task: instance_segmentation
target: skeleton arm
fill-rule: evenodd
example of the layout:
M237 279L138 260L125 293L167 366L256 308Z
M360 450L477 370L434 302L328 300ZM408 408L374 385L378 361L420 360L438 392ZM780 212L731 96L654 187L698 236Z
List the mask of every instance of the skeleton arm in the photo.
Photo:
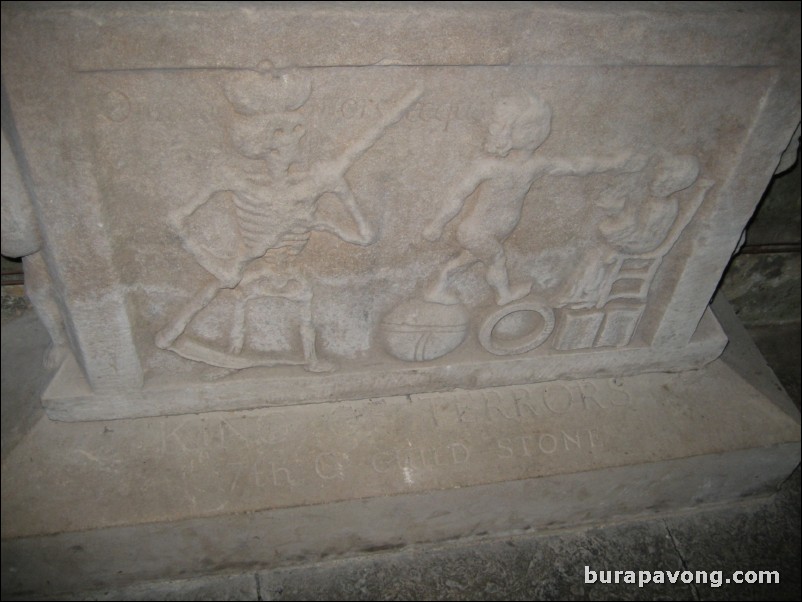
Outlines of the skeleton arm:
M347 229L336 223L328 220L320 220L312 225L314 230L327 232L333 234L346 242L364 246L372 244L377 238L377 231L370 225L362 212L350 187L342 177L340 183L329 191L334 193L347 211L356 226L356 232L351 229Z

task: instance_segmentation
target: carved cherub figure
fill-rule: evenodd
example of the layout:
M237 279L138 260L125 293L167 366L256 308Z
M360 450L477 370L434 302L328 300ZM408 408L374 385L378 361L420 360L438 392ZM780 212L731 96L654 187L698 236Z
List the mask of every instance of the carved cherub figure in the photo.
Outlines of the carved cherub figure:
M551 109L547 103L533 96L526 95L502 99L497 103L484 148L486 155L476 159L440 208L436 216L423 232L424 238L433 242L442 236L445 226L462 212L467 200L475 194L475 200L461 219L456 234L462 251L445 265L425 295L426 300L447 305L457 304L459 300L449 289L453 275L479 262L485 266L487 283L494 289L498 305L504 305L524 297L530 292L532 282L510 285L503 243L515 229L521 218L523 203L533 184L543 176L583 175L613 170L634 171L641 168L641 158L623 154L612 158L591 157L567 159L541 157L536 151L547 139L551 130Z

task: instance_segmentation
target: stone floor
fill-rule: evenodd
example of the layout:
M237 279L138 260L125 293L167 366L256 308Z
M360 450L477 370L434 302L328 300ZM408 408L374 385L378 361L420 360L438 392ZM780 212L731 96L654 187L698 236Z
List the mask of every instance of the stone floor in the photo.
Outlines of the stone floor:
M77 592L53 599L98 600L345 600L446 599L460 600L531 599L547 600L578 599L668 600L677 599L710 600L798 600L800 596L800 471L799 466L771 499L750 500L686 514L545 534L465 541L443 545L411 548L312 565L225 575L211 575L190 580L138 583L121 589ZM800 400L800 328L798 324L756 328L750 332L799 408ZM723 583L661 584L585 583L585 571L707 571L712 579L720 575ZM735 571L778 571L781 583L772 585L727 583ZM8 429L20 422L43 419L41 413L13 417L4 410L3 423L5 456ZM19 320L32 319L31 313L8 315L4 304L4 334ZM42 599L34 596L9 596L4 591L3 599ZM3 357L3 372L7 372L9 357Z

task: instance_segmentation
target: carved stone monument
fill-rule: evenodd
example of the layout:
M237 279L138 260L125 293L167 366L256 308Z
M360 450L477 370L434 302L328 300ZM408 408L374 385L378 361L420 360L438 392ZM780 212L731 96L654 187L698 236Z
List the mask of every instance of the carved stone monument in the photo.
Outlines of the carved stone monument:
M719 356L726 340L706 308L714 287L798 120L797 75L779 63L788 35L745 46L727 38L739 17L726 10L680 14L668 9L631 18L649 30L638 51L627 37L559 33L571 22L615 29L606 10L477 6L466 12L440 7L412 16L428 32L449 21L449 47L398 32L383 42L365 43L398 26L404 6L324 11L326 26L339 35L323 44L317 25L295 23L296 8L179 10L158 25L160 10L122 6L88 11L8 9L4 70L8 102L4 143L6 179L19 182L5 200L12 255L25 255L33 297L54 341L46 362L59 369L44 397L50 416L70 421L254 407L653 371L697 368ZM662 24L698 18L710 24L705 40L681 32L669 35ZM762 10L756 32L783 13ZM720 45L715 55L700 52L709 39ZM545 35L544 22L554 17L561 25ZM225 40L231 29L242 29L235 44ZM297 49L286 36L310 42Z
M591 461L566 470L591 470L610 438L562 413L570 407L636 407L652 396L629 384L628 376L700 369L718 358L728 341L708 303L748 220L800 121L799 6L662 3L648 8L610 3L434 4L100 4L12 5L3 8L3 253L23 257L32 299L53 341L44 361L55 373L42 399L49 417L68 422L266 408L258 419L270 423L272 406L397 397L392 408L433 417L433 427L467 412L521 422L524 415L562 416L552 429L490 436L496 464L578 450ZM382 482L428 464L461 470L477 453L461 435L419 446L409 458L392 446L367 458L364 468ZM348 474L342 450L333 445L310 456L311 478L338 484ZM260 478L281 487L304 480L283 461L263 461ZM401 427L378 422L372 438ZM513 386L496 394L458 391ZM503 472L505 480L533 477L525 472Z

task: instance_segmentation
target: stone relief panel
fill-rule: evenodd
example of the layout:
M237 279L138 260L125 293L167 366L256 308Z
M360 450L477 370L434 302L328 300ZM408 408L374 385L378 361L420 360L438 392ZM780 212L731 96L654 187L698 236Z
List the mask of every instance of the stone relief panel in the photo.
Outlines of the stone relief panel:
M704 91L710 83L693 69L609 72L605 78L591 77L584 93L578 77L567 84L549 70L474 68L393 68L337 68L277 69L267 60L252 68L201 69L89 75L103 82L106 94L96 102L96 149L121 169L100 174L101 185L110 197L110 228L129 219L136 204L145 244L138 249L129 244L122 228L113 232L121 264L130 269L131 300L142 327L138 345L148 374L198 373L216 378L247 368L283 375L375 369L546 355L650 344L640 329L647 307L658 313L669 289L684 265L675 250L693 238L693 222L704 218L706 198L736 149L710 154L718 135L743 135L749 122L741 113L710 121L707 109L688 115L678 98L665 102L665 114L657 121L640 100L647 89ZM156 149L138 164L130 161L127 146ZM719 85L740 85L725 73ZM146 180L136 191L128 182Z
M307 5L143 6L20 6L3 4L3 165L3 250L24 257L33 299L54 343L44 359L54 373L41 398L52 418L91 420L340 400L700 368L720 356L727 338L709 305L717 282L799 119L798 41L783 10L767 9L749 17L707 6L702 21L668 10L575 10L543 4L464 10L381 5L365 10L339 5L309 12Z

